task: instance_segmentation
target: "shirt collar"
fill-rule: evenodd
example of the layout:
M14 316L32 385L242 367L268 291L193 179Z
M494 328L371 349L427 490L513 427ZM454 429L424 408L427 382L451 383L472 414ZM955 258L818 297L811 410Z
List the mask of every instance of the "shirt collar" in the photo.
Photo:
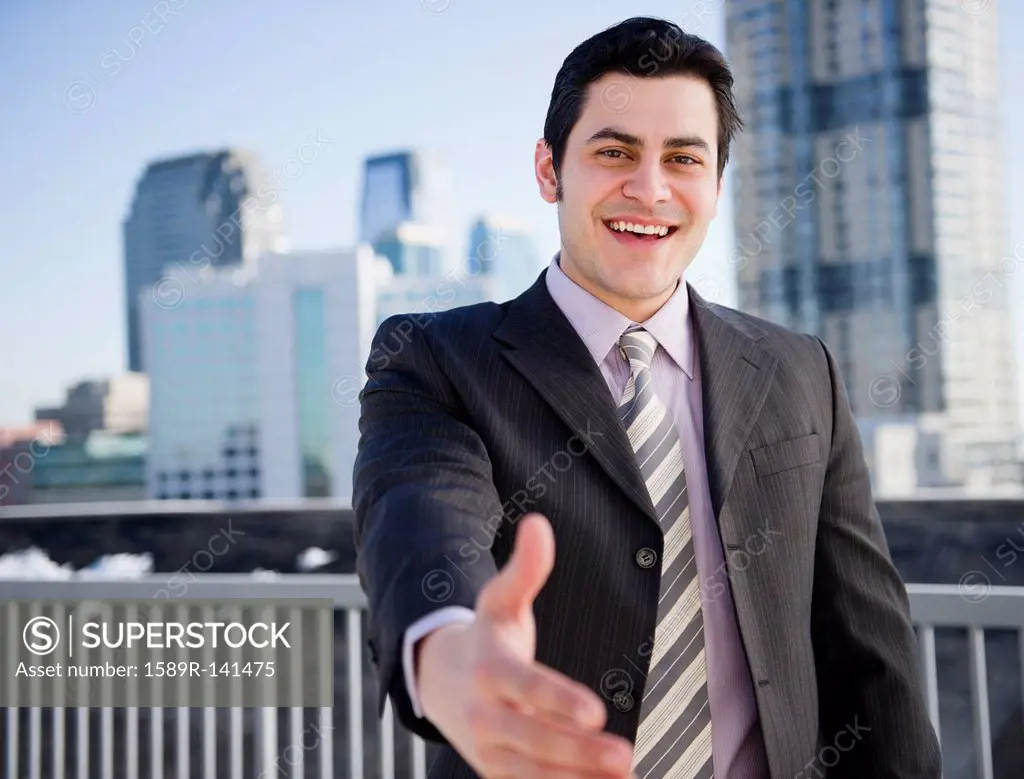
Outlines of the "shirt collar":
M555 253L546 274L546 283L550 294L580 336L596 363L600 365L613 347L617 345L620 336L631 325L640 324L654 337L673 361L692 379L693 375L693 343L689 312L689 297L685 282L681 279L670 299L646 322L636 323L580 286L566 275L559 265L560 253Z

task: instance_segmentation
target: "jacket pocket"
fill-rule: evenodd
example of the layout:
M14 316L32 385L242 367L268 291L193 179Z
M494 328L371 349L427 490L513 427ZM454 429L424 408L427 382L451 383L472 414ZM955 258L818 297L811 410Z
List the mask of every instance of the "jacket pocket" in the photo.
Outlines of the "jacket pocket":
M787 470L819 462L821 458L819 443L819 437L817 433L809 434L749 450L751 455L756 473L761 478Z

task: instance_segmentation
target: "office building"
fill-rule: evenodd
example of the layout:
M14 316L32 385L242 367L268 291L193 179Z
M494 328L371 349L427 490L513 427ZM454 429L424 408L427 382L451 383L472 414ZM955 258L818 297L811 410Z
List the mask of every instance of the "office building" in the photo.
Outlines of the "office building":
M934 430L929 429L929 424L936 422L925 415L908 415L904 418L892 417L862 417L858 424L866 461L871 478L873 495L880 499L906 498L925 488L940 488L950 486L946 477L939 469L943 436L941 428Z
M68 438L84 438L94 431L106 431L110 433L142 433L147 429L149 404L149 383L146 374L128 372L108 379L80 381L68 389L63 404L55 407L40 407L35 410L35 419L40 420L58 420Z
M378 290L376 322L378 326L392 315L410 314L412 322L419 322L418 316L484 302L496 300L491 281L487 278L470 276L465 273L451 272L442 276L416 278L396 276Z
M138 298L140 290L151 288L161 306L176 306L176 290L167 284L158 284L170 266L178 268L178 275L194 279L209 269L239 265L267 251L284 249L282 219L275 178L266 173L252 154L231 149L155 161L146 168L136 187L129 213L123 225L128 370L145 373L140 344Z
M358 394L374 328L375 256L367 246L354 251L326 251L264 255L241 269L220 269L195 283L179 268L168 271L185 292L175 308L161 307L148 292L140 293L145 355L150 362L151 400L147 482L150 497L235 500L261 498L350 497L352 472L358 439Z
M27 502L32 504L51 503L114 502L143 500L146 496L145 466L147 453L147 436L137 433L121 433L95 429L83 437L70 439L50 448L45 455L37 459L32 474L31 490Z
M454 210L452 182L449 171L437 155L421 150L405 150L371 156L364 161L360 201L360 212L357 233L358 241L373 246L378 253L387 256L386 243L394 240L395 233L404 223L412 223L433 231L440 247L444 272L455 269L452 245L454 234Z
M1007 293L1009 286L999 267L1007 247L998 117L997 6L970 14L959 0L866 0L862 2L734 0L726 5L728 56L735 72L737 102L748 127L734 144L736 247L729 260L737 272L740 308L794 328L820 335L837 357L855 413L862 418L924 416L927 431L942 430L940 470L951 483L965 483L975 469L997 469L1012 459L1019 425Z
M512 218L490 214L479 217L471 226L465 262L468 270L491 280L491 289L495 300L500 302L514 298L526 290L534 283L548 261L541 262L532 239L525 224Z
M40 420L25 426L0 428L0 506L23 505L30 501L34 473L39 462L56 446L64 442L66 438L60 422L55 420Z
M435 277L444 273L445 253L444 237L438 228L410 222L403 222L395 227L382 230L372 245L375 252L388 261L394 274L401 276L418 277Z

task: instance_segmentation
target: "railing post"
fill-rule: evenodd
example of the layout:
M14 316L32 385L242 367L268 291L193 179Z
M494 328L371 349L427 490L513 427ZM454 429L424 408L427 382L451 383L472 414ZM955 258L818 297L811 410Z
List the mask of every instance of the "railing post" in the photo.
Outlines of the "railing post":
M976 757L977 774L980 779L993 779L992 744L990 725L989 701L987 685L987 673L985 649L985 634L983 628L973 625L968 628L968 649L970 669L975 743L977 748Z
M922 625L919 639L922 662L922 679L929 717L937 738L941 741L941 732L938 693L936 652L935 643L935 628L931 625Z
M363 750L362 687L362 650L361 609L347 608L348 686L350 775L351 779L361 779L364 765Z

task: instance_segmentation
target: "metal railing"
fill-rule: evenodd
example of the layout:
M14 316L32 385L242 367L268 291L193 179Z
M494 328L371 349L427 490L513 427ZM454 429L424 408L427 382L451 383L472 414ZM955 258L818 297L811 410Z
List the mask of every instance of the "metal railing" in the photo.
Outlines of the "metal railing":
M941 743L943 734L939 714L939 696L936 630L946 628L966 629L974 760L974 775L981 779L994 779L993 758L986 643L986 630L1008 630L1016 632L1018 657L1024 670L1024 587L989 586L986 582L979 582L977 587L966 588L962 585L907 585L912 617L917 628L921 659L921 669L929 715ZM1022 673L1018 701L1024 707L1024 673Z
M246 740L242 709L227 710L228 738L217 739L218 709L200 709L201 769L191 770L193 710L176 708L175 769L164 771L163 710L143 710L150 725L150 765L140 771L140 709L124 709L123 727L117 729L113 709L74 709L75 743L69 743L65 709L27 709L6 709L2 733L4 777L102 779L170 776L209 779L221 774L236 779L256 777L315 776L325 779L345 774L352 779L409 777L421 779L426 776L427 744L408 733L407 764L396 763L396 722L389 702L377 727L365 714L368 691L371 712L376 691L364 689L368 660L362 628L366 600L355 575L282 575L266 579L233 574L208 574L195 577L182 597L226 601L239 598L331 598L342 624L344 652L334 660L344 676L344 732L334 733L333 709L252 709L250 738ZM941 740L936 629L957 628L967 631L976 775L981 779L994 779L985 642L987 629L1011 629L1017 633L1021 665L1024 669L1024 587L987 587L982 591L965 592L962 586L908 585L912 616L918 632L925 693L930 717ZM34 580L0 580L0 599L150 598L166 585L166 576L153 575L137 579L40 581ZM371 726L376 744L371 762L367 763L364 725ZM98 773L90 771L95 740L100 750ZM98 715L99 738L90 737L89 724ZM74 771L63 762L73 747L75 758ZM311 747L304 735L311 731L321 735ZM44 731L51 746L44 755Z

